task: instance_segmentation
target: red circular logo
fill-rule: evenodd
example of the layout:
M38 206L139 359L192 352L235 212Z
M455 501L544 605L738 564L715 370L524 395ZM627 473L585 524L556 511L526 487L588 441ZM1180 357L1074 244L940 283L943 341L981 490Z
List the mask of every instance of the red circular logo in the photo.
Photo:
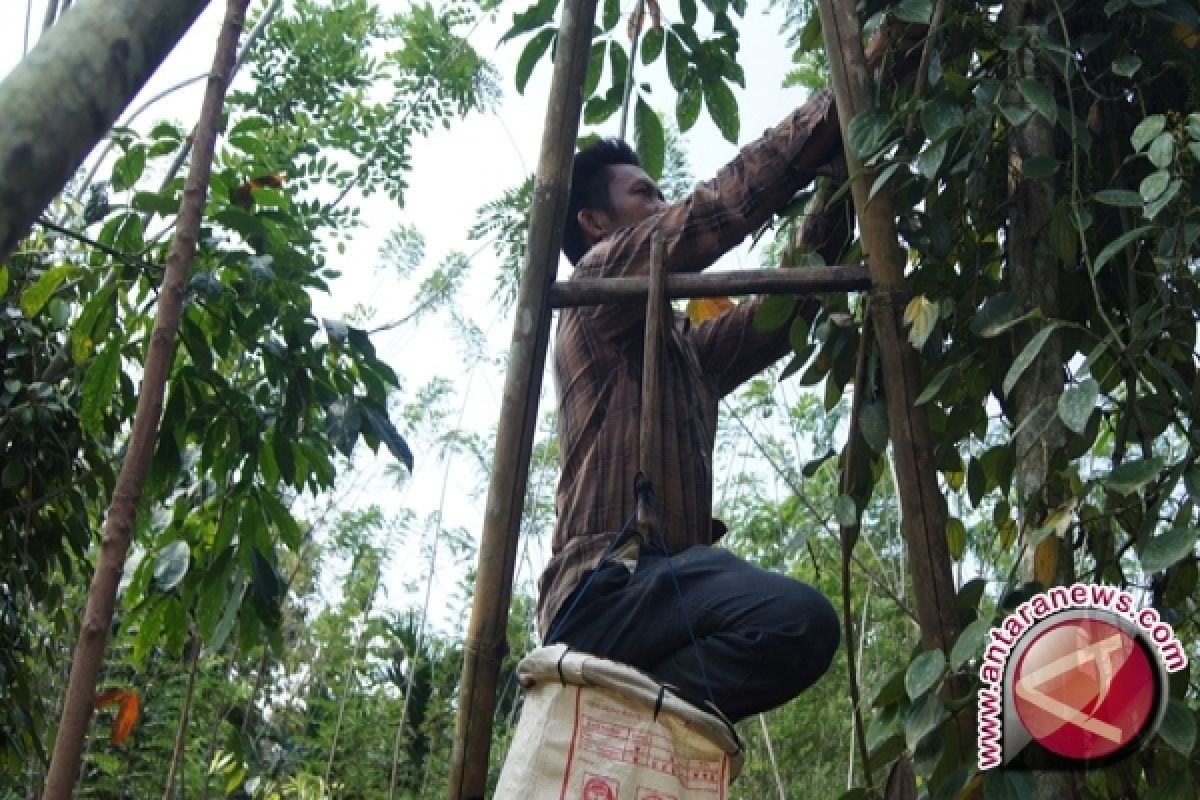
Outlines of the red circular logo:
M1070 759L1090 760L1110 755L1136 739L1151 722L1155 704L1155 682L1153 667L1142 644L1121 628L1109 622L1091 618L1072 618L1048 627L1038 633L1021 656L1014 670L1013 701L1021 722L1032 737L1050 751Z

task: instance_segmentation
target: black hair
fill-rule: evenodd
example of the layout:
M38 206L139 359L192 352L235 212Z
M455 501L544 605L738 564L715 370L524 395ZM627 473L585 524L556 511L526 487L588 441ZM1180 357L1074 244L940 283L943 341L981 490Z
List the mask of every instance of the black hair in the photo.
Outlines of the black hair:
M590 247L578 220L578 214L581 210L591 208L611 211L612 207L607 167L618 165L629 165L640 167L641 163L636 153L627 142L614 138L604 138L594 142L578 152L574 157L572 168L571 186L562 246L563 251L572 265L577 264Z

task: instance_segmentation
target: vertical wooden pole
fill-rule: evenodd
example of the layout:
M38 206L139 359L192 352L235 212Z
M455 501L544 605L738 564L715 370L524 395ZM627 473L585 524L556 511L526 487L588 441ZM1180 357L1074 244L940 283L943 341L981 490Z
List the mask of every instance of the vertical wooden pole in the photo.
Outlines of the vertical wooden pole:
M473 605L468 626L448 794L450 800L472 800L484 797L499 669L506 650L506 631L522 511L552 314L547 294L555 275L569 195L570 174L581 110L597 0L567 0L563 6L535 189L525 267L521 278L482 534Z
M848 168L855 177L852 189L864 249L875 290L872 295L872 315L883 367L891 437L895 460L905 539L909 549L919 623L924 648L950 650L959 632L953 578L945 534L945 514L938 484L927 412L913 402L921 389L920 365L916 351L907 343L902 317L907 294L904 277L905 257L899 247L892 196L886 185L868 202L868 192L875 179L874 170L866 169L849 144L848 127L853 117L873 107L872 81L863 49L860 28L853 0L818 0Z
M639 428L639 468L654 493L661 490L660 446L661 404L661 363L665 341L664 324L672 324L665 295L665 262L662 238L657 233L652 235L649 279L644 337L642 392ZM646 507L639 496L637 521L639 529L648 542L653 534L659 532L657 508Z

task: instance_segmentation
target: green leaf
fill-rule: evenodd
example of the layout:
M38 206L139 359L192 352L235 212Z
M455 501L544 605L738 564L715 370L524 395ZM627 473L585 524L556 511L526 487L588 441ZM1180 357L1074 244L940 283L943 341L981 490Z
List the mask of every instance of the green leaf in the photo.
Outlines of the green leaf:
M601 27L606 32L611 31L616 25L620 18L620 0L604 0L601 17Z
M890 126L890 116L876 108L856 115L850 122L848 129L849 143L856 154L863 158L867 158L879 149Z
M740 127L740 120L737 102L732 90L725 81L719 78L715 78L704 82L703 89L704 100L710 116L726 140L733 144L737 143Z
M190 549L188 543L182 540L175 540L167 545L159 554L155 561L153 569L153 577L156 587L162 591L169 591L177 586L187 573L190 563Z
M9 282L9 271L7 266L5 265L0 266L0 297L4 297L7 293Z
M1016 83L1021 94L1035 111L1052 123L1057 121L1057 106L1052 91L1044 84L1034 78L1023 78Z
M932 3L928 0L903 0L891 10L897 19L912 23L923 24L930 22L932 14Z
M641 57L643 65L649 65L659 57L663 49L665 38L665 30L661 27L656 28L652 28L646 32L642 40L642 48Z
M679 5L682 21L684 25L690 28L695 26L697 15L697 6L695 0L679 0Z
M661 180L664 166L665 150L665 134L661 121L656 113L645 101L640 94L637 100L634 118L635 128L634 135L636 149L646 173L655 181Z
M698 86L693 83L684 87L678 94L676 104L676 119L681 132L687 132L693 127L697 120L702 106L703 95Z
M1033 773L995 769L984 772L983 789L983 800L1027 800L1037 796L1037 783Z
M1153 457L1125 462L1111 471L1104 481L1109 489L1120 494L1129 494L1136 491L1146 484L1158 477L1163 467L1163 459L1159 457Z
M1181 525L1151 539L1140 549L1140 561L1143 568L1147 573L1159 572L1172 566L1183 558L1193 554L1199 530L1195 525Z
M286 586L275 568L256 547L250 547L252 601L260 620L269 628L277 628L282 621L281 600L286 591Z
M14 459L10 459L5 464L2 471L0 471L0 488L11 489L19 485L25 480L26 470L23 463Z
M1166 117L1160 113L1143 119L1135 128L1130 138L1131 144L1136 152L1140 152L1164 131L1166 123Z
M546 52L557 33L556 28L548 27L540 31L529 40L523 49L516 65L515 82L518 93L523 94L534 67Z
M360 402L364 422L367 428L385 444L394 457L408 469L411 474L414 464L413 455L407 443L394 426L383 409L377 407L372 403L364 400Z
M1015 294L1009 291L1001 291L989 297L971 319L969 327L972 334L985 338L990 338L1005 332L1025 318L1020 312L1021 308L1020 303Z
M1142 226L1123 234L1104 247L1093 263L1093 274L1097 273L1119 252L1136 240L1153 230L1153 226Z
M299 550L301 543L301 528L291 513L283 504L275 493L269 489L263 489L258 492L259 500L267 519L275 526L279 533L280 539L286 546L295 551Z
M1094 199L1103 204L1121 207L1133 207L1140 208L1143 203L1141 195L1134 191L1119 189L1109 189L1100 191L1095 193Z
M922 405L930 401L935 398L942 387L951 376L957 372L958 368L957 364L952 364L943 368L931 379L929 383L918 396L915 401L915 405Z
M227 598L220 620L215 627L207 644L213 652L218 652L228 639L242 605L246 589L245 580L239 569L235 577L233 590L228 592Z
M991 625L990 619L980 618L966 626L960 634L952 649L950 659L950 667L956 670L972 658L979 655L983 652Z
M134 194L131 205L134 209L142 212L155 213L164 217L174 216L179 210L179 201L170 194L160 194L155 192L139 191Z
M684 87L688 73L688 66L689 60L679 37L675 33L671 32L666 35L666 60L668 77L673 88L677 91L682 91Z
M512 38L540 27L551 20L559 4L559 0L539 0L523 12L514 14L512 27L501 37L499 44L502 44Z
M108 341L89 366L82 382L82 402L80 412L80 421L84 428L94 436L100 436L103 417L108 408L116 386L120 363L120 350L123 344L122 337L117 336Z
M905 689L910 699L916 700L935 686L939 681L946 666L945 656L941 650L927 650L918 655L910 664L905 674Z
M961 519L954 517L948 517L946 524L946 534L948 551L953 560L957 561L961 560L965 552L967 534L965 526Z
M48 270L32 285L27 288L21 293L20 302L21 312L30 320L39 313L54 293L66 280L81 271L79 267L69 264L62 264Z
M1019 127L1025 124L1033 112L1029 109L1025 107L1016 106L1000 105L998 109L1012 127Z
M589 53L588 70L586 76L583 97L592 98L599 84L603 72L606 49L606 44L602 41L598 41L593 44Z
M905 712L903 722L906 746L910 751L914 751L922 738L937 728L941 723L946 713L941 699L934 693L926 693L914 702Z
M1166 207L1175 197L1183 185L1182 179L1173 179L1163 193L1157 199L1147 203L1144 209L1144 214L1148 219L1152 219Z
M1174 137L1169 133L1164 132L1154 139L1147 152L1149 160L1160 170L1168 168L1173 160L1175 149Z
M1048 324L1036 333L1021 351L1008 371L1003 381L1003 391L1006 396L1010 395L1017 382L1039 353L1052 333L1059 327L1060 323L1053 322Z
M1145 177L1141 182L1139 186L1139 192L1144 200L1148 202L1152 201L1161 196L1166 189L1170 182L1170 173L1166 170L1158 170Z
M1169 746L1184 757L1190 756L1195 746L1196 734L1196 725L1194 713L1182 699L1172 697L1168 699L1167 707L1161 724L1157 732Z
M1059 162L1051 156L1040 154L1025 159L1021 164L1022 175L1027 178L1038 179L1049 177L1056 173L1059 167Z
M856 505L853 499L847 495L842 494L837 497L833 504L833 510L834 516L839 525L843 527L854 527L858 522L858 514Z
M964 113L960 106L940 96L922 106L920 114L922 128L931 141L940 139L949 132L962 126L964 119Z
M752 327L757 332L767 332L778 330L792 317L796 303L796 297L792 295L769 295L761 301L752 318Z
M1135 55L1127 55L1115 59L1112 64L1112 70L1114 74L1123 77L1132 77L1139 70L1142 65L1141 59Z
M145 168L147 154L145 147L136 144L114 162L111 179L113 191L123 191L133 187L140 178Z
M868 201L873 198L887 183L897 170L904 166L900 161L889 165L878 174L873 183L869 192Z
M1067 389L1060 397L1058 404L1058 413L1064 424L1075 433L1082 434L1095 407L1099 392L1098 383L1089 376L1078 384Z
M880 454L885 451L889 442L889 424L886 407L886 402L881 398L870 402L864 403L860 418L860 429L863 439L874 452Z

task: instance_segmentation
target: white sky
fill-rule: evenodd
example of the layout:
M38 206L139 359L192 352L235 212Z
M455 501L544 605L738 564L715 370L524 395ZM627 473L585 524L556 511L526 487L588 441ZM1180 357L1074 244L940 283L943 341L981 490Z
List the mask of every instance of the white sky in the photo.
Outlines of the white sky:
M473 252L479 245L465 239L478 207L498 197L536 168L550 76L549 62L539 64L523 96L516 93L512 77L524 38L496 47L514 12L525 9L530 0L509 0L494 22L486 21L471 35L471 44L494 61L502 76L503 102L494 113L478 114L415 143L405 209L378 195L363 204L367 225L357 231L344 257L331 253L331 264L343 272L331 295L314 297L318 316L340 317L359 304L376 307L381 324L402 314L422 274L407 283L376 269L378 247L397 224L413 224L427 239L427 269L436 265L451 251ZM450 378L457 386L450 421L485 435L496 423L505 376L487 363L466 374L461 351L444 319L434 319L374 337L376 346L402 377L405 399L435 375ZM444 527L462 526L475 538L481 529L484 497L473 495L483 479L466 459L453 459L448 470L414 444L417 468L411 483L398 491L382 472L391 458L357 458L357 470L344 485L337 507L344 509L377 503L386 508L409 507L422 519L444 502ZM741 144L752 140L804 99L803 91L778 88L791 63L779 31L781 14L764 15L762 1L753 4L741 28L741 62L746 71L748 91L737 90L741 116ZM208 68L225 4L215 0L143 90L142 99ZM486 332L492 356L504 354L511 334L511 319L499 316L490 298L497 268L489 248L476 257L458 308ZM36 42L46 4L45 0L0 0L0 75L6 74L21 56L27 9L31 16L29 39ZM694 177L708 178L735 153L705 114L683 140ZM203 90L202 81L143 114L135 126L145 130L164 117L190 125L197 115ZM392 606L411 606L399 585L429 574L415 547L403 548L388 581ZM440 627L465 626L465 620L447 618L445 601L463 572L447 567L443 549L434 587L431 622ZM637 80L652 82L651 104L673 113L674 96L661 63L643 69L639 58ZM549 552L531 551L517 580L531 585ZM757 255L739 249L726 258L721 268L757 266ZM678 19L674 0L663 0L665 21ZM379 0L383 11L400 10L406 2ZM597 132L614 135L618 124L616 115ZM544 384L543 409L553 400L549 380ZM632 10L634 0L623 0L624 12Z

